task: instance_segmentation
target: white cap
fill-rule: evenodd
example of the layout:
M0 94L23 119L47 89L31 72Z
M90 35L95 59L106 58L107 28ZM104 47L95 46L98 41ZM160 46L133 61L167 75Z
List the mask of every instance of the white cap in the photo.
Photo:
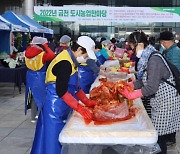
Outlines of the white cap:
M97 59L94 52L95 48L95 43L90 37L86 36L80 36L77 41L77 45L78 44L84 48L86 49L88 56L90 59Z
M109 40L105 40L101 42L103 43L101 44L106 45L111 44L113 43Z
M119 38L121 39L118 41L123 42L125 41L125 38Z
M43 44L48 43L47 39L43 37L39 37L35 36L35 38L34 36L30 44L33 44L31 45L36 44Z
M98 42L100 42L101 38L102 37L97 37L96 40Z

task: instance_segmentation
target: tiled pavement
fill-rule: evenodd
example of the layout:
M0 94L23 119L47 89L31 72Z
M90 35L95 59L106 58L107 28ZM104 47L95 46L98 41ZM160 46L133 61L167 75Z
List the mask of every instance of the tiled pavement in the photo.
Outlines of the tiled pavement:
M13 84L1 83L0 84L0 154L29 154L30 152L31 147L34 134L35 124L31 123L30 120L30 113L28 113L25 117L24 112L24 85L22 88L22 94L19 94L19 93L16 87L15 91L15 95L13 98ZM177 133L177 142L176 146L169 147L168 150L168 154L180 154L180 133Z

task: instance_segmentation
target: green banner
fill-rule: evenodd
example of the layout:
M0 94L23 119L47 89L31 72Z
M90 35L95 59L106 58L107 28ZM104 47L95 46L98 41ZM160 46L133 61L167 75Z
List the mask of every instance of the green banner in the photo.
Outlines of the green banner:
M175 22L180 21L180 8L178 7L117 7L95 6L76 6L56 7L50 6L46 7L40 6L35 6L34 9L34 19L37 21L51 21L55 22L68 21L90 21L95 22L93 21L114 22Z

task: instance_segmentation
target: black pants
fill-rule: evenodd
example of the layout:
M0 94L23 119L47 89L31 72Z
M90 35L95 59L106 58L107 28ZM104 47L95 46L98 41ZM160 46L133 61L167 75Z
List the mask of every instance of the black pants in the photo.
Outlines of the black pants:
M176 132L173 133L161 136L158 136L158 143L161 149L161 152L157 154L167 154L167 146L166 142L169 141L170 136L171 137L175 137Z
M167 154L167 150L166 139L166 135L162 135L164 136L158 136L158 142L157 142L159 145L161 149L161 152L157 153L160 154Z
M168 134L167 136L167 142L176 143L176 132L175 132L171 134Z
M33 98L31 100L31 120L36 120L36 118L35 118L38 112L38 109L36 104Z

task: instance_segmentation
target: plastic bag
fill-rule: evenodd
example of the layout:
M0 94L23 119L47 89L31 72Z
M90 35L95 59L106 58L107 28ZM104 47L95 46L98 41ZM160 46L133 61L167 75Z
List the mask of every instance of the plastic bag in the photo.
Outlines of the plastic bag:
M153 145L155 146L148 145L150 146L142 145L99 145L75 144L63 144L61 153L64 154L80 154L78 153L85 154L100 154L104 153L115 154L156 154L161 151L158 144ZM153 151L154 147L157 150Z
M43 44L48 43L47 39L42 37L38 37L37 36L33 37L31 44Z
M106 76L108 80L108 81L112 81L115 82L121 80L127 80L128 78L127 79L128 75L126 72L108 72L107 71Z

